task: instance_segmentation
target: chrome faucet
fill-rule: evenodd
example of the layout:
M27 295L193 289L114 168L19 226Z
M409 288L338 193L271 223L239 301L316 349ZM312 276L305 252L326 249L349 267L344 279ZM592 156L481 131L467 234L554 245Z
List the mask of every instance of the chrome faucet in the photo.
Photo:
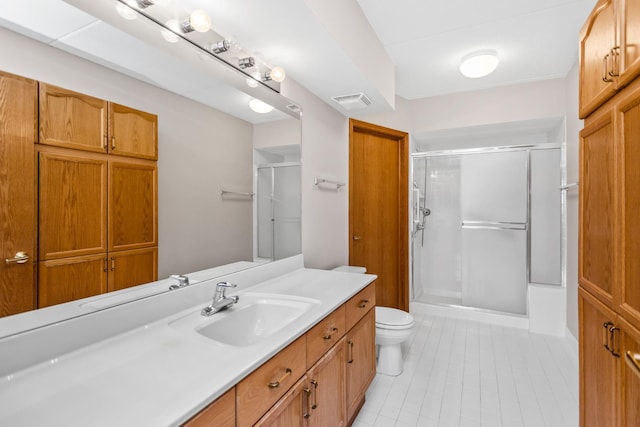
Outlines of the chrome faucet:
M187 276L183 275L171 275L170 278L178 281L178 283L176 284L172 284L169 288L169 290L172 290L184 287L189 285L189 279Z
M239 301L239 296L235 296L227 297L225 294L227 288L233 288L237 286L237 285L227 282L220 282L216 284L216 289L212 304L206 307L201 311L201 315L206 316L210 316L220 311L222 311L228 308Z

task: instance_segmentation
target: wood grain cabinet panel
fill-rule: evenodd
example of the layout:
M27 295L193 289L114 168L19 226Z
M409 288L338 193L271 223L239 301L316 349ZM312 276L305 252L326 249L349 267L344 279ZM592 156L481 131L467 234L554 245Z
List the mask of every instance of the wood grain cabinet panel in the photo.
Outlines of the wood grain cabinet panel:
M640 74L640 3L636 0L618 0L619 6L619 28L621 29L620 40L620 46L625 46L620 52L620 66L619 87L625 86Z
M108 242L109 252L147 247L157 246L157 167L155 162L143 161L119 161L109 160L109 198L108 221L109 237Z
M285 394L289 388L295 384L306 372L306 341L304 336L295 341L261 366L237 385L237 396L236 400L237 414L237 427L251 426L261 418L265 412Z
M235 427L236 423L235 422L235 388L233 388L217 399L206 408L200 412L183 425L183 427Z
M102 254L59 259L39 262L38 274L39 278L38 295L38 308L41 308L103 293L107 291L107 254Z
M640 331L627 322L622 317L617 320L621 330L620 357L621 357L619 378L621 383L620 392L620 407L621 427L633 427L637 426L640 419L640 366L636 363L632 363L631 358L640 361Z
M99 156L79 155L75 152L56 150L39 152L39 250L40 260L46 260L107 252L107 200L106 196L107 182L107 160Z
M37 138L37 82L7 73L0 72L0 178L0 257L0 317L19 313L35 308L35 267L37 259L36 246L36 195L34 157L34 143ZM4 259L14 258L18 252L25 252L31 259L25 263L5 263Z
M112 252L108 254L108 292L119 290L142 284L149 283L157 280L157 247L136 250Z
M345 363L344 338L329 351L307 372L309 395L309 427L322 427L326 426L339 427L346 427L346 404Z
M308 377L305 375L253 426L256 427L304 427L308 426L309 402L310 389L306 386Z
M307 369L313 365L332 347L343 337L346 332L345 323L345 308L343 304L336 310L321 321L306 333L307 359Z
M345 343L346 351L346 385L347 419L351 422L360 409L364 402L365 392L376 374L375 345L375 310L368 311L355 327L348 332Z
M616 196L615 155L613 113L608 109L602 116L590 120L580 134L580 196L579 278L580 284L602 299L606 304L612 307L614 298L615 233L616 221L615 216Z
M40 83L40 136L39 140L40 144L51 145L88 151L107 153L107 131L108 105L107 101L44 83Z
M376 287L374 282L366 287L348 301L345 303L346 329L348 330L354 327L376 304Z
M157 138L158 128L157 116L152 114L141 111L115 103L109 103L109 130L110 140L109 151L111 154L156 160L158 142Z

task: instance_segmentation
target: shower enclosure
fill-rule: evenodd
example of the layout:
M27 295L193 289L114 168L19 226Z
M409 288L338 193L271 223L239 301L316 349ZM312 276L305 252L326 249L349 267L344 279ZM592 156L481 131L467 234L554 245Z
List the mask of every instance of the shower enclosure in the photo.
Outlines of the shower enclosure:
M256 258L263 259L277 260L301 253L301 209L300 196L301 192L300 173L300 163L294 162L258 165L256 169L256 233L257 237Z
M544 144L539 146L502 147L417 153L412 156L413 199L412 256L412 288L414 301L470 307L522 315L527 314L527 288L530 283L562 285L561 250L561 153L559 145Z

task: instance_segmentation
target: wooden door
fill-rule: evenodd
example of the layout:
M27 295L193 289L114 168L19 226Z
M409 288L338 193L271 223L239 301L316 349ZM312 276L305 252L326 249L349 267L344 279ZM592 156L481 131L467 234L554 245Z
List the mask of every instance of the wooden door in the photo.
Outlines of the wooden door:
M113 252L108 254L108 266L109 270L108 275L108 286L107 291L114 291L130 287L155 281L157 280L157 248L153 247L135 250Z
M157 160L157 116L152 114L114 103L109 103L109 131L110 139L109 152L112 154L149 159Z
M304 427L308 425L309 409L309 400L310 390L306 387L307 377L304 376L270 409L253 427Z
M409 307L408 286L409 265L408 250L409 240L408 217L408 134L351 119L350 124L349 225L350 242L349 264L366 267L368 273L378 275L376 290L376 300L379 305L398 308L407 311Z
M311 410L309 420L309 427L322 427L326 426L339 427L346 426L345 369L344 339L343 339L323 356L307 373L311 402L310 404Z
M40 144L44 144L89 151L107 153L107 101L44 83L40 83Z
M620 311L635 327L640 328L640 82L636 82L628 88L629 94L619 101L616 106L617 116L620 122L618 139L621 150L619 158L622 164L619 172L622 182L622 201L623 206L620 212L622 219L622 243L620 247L622 255L618 258L622 261L619 268L623 274L623 279L621 280Z
M350 423L358 412L364 402L365 393L368 387L375 376L376 371L375 328L375 310L371 309L347 335L345 344L346 350L346 386L347 408L347 419Z
M621 318L618 321L622 333L621 338L620 353L621 357L624 361L620 361L620 379L621 383L620 392L620 427L637 427L640 416L640 331Z
M50 149L45 147L39 154L39 250L40 260L46 260L107 252L107 192L107 162L104 156L83 154L79 156L71 150Z
M157 246L157 168L155 162L141 160L119 161L109 160L109 190L108 227L109 233L108 242L109 252Z
M615 54L612 50L617 45L616 28L616 18L614 0L600 0L580 31L579 58L580 72L579 107L580 118L584 118L592 112L614 94L616 90L614 76L609 74Z
M616 314L583 289L579 289L579 317L580 331L579 335L580 365L580 427L604 427L620 425L617 422L617 396L620 386L617 380L618 360L604 345L608 345L611 349L609 338L609 328L615 325Z
M34 276L37 257L35 251L36 229L36 217L34 155L34 146L37 136L37 82L0 71L0 178L0 273L0 317L35 309L35 287ZM20 251L31 258L24 263L12 262L6 263L6 259L13 260Z
M604 302L610 307L614 307L615 280L614 269L616 257L615 233L616 221L615 217L617 202L615 166L615 152L613 114L610 109L603 114L589 120L580 134L580 188L579 199L580 209L579 258L579 283Z
M636 0L626 0L618 2L621 4L619 12L620 16L620 36L621 44L624 48L620 51L621 59L621 67L619 81L619 86L625 85L630 82L640 74L640 49L637 47L640 46L640 3Z
M235 388L232 388L183 425L183 427L235 427Z
M38 308L50 306L96 295L106 292L107 288L107 263L106 254L98 254L69 258L65 258L39 262L38 281Z

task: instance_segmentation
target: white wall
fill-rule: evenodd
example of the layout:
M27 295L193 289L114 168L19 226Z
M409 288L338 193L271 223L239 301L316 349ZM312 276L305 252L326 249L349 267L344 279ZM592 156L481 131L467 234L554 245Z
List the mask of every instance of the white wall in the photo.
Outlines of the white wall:
M234 261L252 259L252 211L250 202L234 201L222 201L219 192L221 186L250 191L252 187L252 125L221 112L166 91L4 29L0 29L0 69L11 73L28 77L157 114L159 121L159 277L163 278L170 274L189 272Z

